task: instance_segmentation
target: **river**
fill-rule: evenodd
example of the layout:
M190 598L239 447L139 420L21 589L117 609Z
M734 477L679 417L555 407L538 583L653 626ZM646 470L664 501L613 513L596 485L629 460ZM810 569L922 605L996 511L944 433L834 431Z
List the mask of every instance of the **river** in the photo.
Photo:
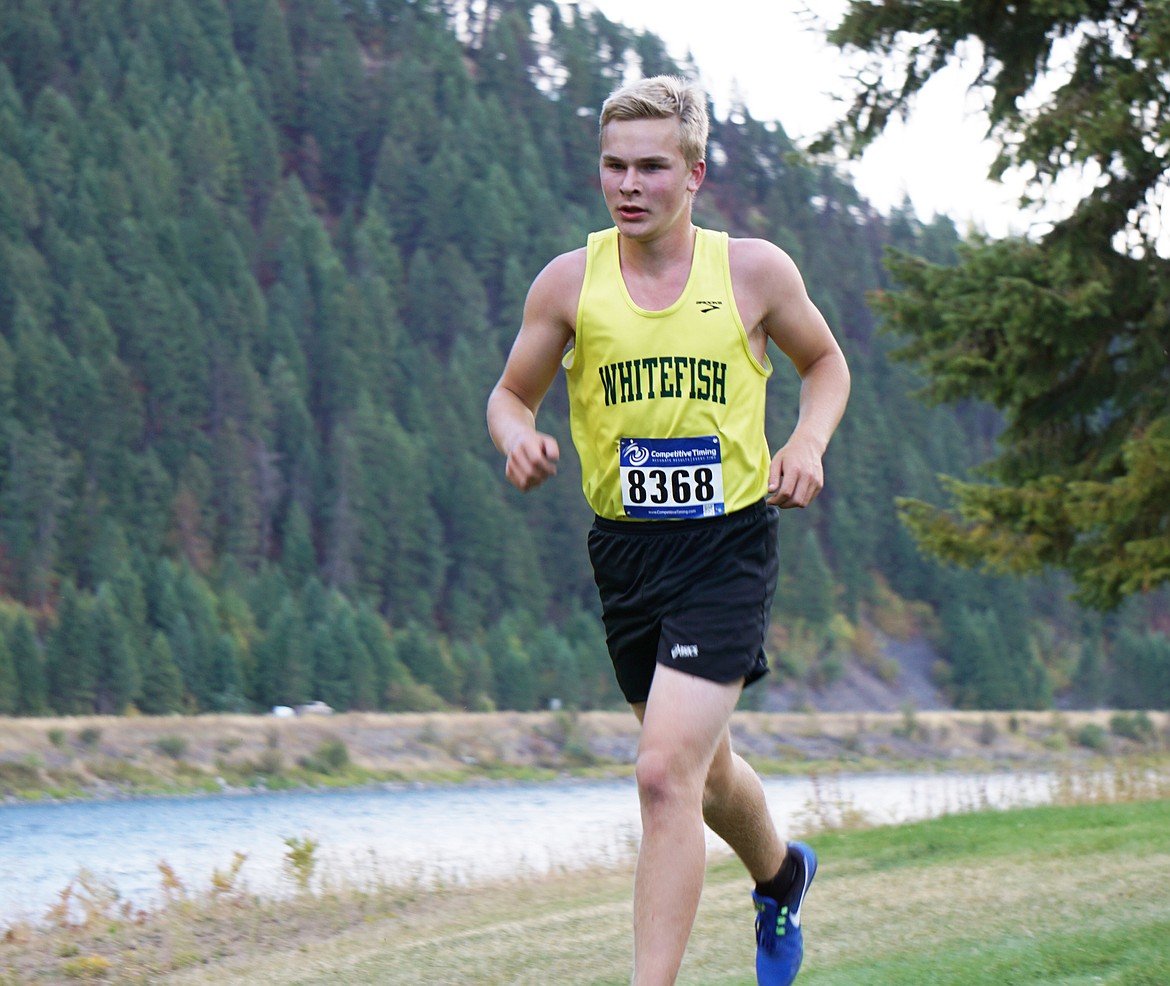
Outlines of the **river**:
M296 886L284 861L287 838L317 840L318 878L347 885L469 883L515 874L540 874L593 865L616 865L633 859L640 829L636 791L632 779L610 781L581 781L252 794L0 806L0 928L21 921L40 923L63 890L84 873L90 886L112 891L138 908L157 905L164 897L161 864L165 863L191 894L209 891L214 873L230 871L236 853L245 854L238 882L261 897L288 893ZM764 778L770 806L783 835L797 836L862 817L869 823L895 823L985 807L1005 807L1048 802L1055 787L1051 775L1031 773L836 775L830 778ZM727 846L711 834L710 851L727 852Z

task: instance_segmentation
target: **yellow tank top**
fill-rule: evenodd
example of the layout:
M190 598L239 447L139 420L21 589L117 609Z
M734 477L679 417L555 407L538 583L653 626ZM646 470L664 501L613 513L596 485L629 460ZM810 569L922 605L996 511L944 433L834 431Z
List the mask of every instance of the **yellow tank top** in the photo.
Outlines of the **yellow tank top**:
M651 311L640 308L630 297L621 273L617 229L590 233L573 348L564 357L570 404L571 435L581 461L584 496L597 515L612 519L666 520L716 516L746 507L765 496L770 458L764 427L765 391L772 367L767 358L762 365L752 352L732 294L727 233L697 229L690 277L681 295L667 310Z

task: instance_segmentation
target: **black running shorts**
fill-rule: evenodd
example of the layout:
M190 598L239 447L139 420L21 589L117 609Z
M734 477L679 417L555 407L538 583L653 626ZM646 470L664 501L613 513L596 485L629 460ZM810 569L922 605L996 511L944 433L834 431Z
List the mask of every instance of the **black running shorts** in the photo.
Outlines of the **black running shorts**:
M629 703L646 702L657 663L721 683L742 679L749 685L769 670L763 648L777 579L779 509L761 502L723 517L689 520L633 522L595 518L587 544L600 596L608 646L620 688Z

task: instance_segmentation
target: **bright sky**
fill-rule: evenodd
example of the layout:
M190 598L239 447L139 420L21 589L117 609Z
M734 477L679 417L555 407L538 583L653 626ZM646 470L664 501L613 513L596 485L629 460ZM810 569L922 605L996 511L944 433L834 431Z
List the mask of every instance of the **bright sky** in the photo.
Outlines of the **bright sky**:
M843 0L817 0L816 4L789 0L588 0L611 20L661 36L671 54L680 59L691 53L720 116L725 117L731 96L738 92L755 120L777 120L795 141L810 137L838 117L841 107L833 98L849 92L846 60L838 50L826 44L806 8L815 7L816 16L833 24L845 7ZM949 215L963 233L974 227L993 236L1026 232L1031 222L1017 208L1018 191L986 180L996 150L983 139L987 123L967 89L977 64L948 68L920 91L911 119L904 125L895 121L859 163L849 166L859 192L884 213L909 197L918 215L926 222L939 213Z

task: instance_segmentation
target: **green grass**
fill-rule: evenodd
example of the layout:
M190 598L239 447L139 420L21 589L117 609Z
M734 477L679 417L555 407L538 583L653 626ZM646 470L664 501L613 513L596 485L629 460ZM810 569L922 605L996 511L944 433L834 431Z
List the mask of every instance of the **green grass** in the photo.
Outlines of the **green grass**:
M823 862L805 911L807 953L800 986L1170 986L1170 800L964 814L903 826L821 834L812 838ZM623 986L628 982L630 873L571 874L505 887L420 892L388 916L370 914L360 925L319 940L272 941L227 961L149 981L179 984L337 986L445 984L560 986ZM713 861L679 986L752 986L753 945L747 883L737 862Z
M1168 986L1170 977L1170 802L1154 802L960 815L932 822L821 839L826 879L817 889L833 903L822 939L810 930L807 968L801 986L905 986L927 984L986 986L1007 984ZM815 930L815 910L810 906L807 922Z

